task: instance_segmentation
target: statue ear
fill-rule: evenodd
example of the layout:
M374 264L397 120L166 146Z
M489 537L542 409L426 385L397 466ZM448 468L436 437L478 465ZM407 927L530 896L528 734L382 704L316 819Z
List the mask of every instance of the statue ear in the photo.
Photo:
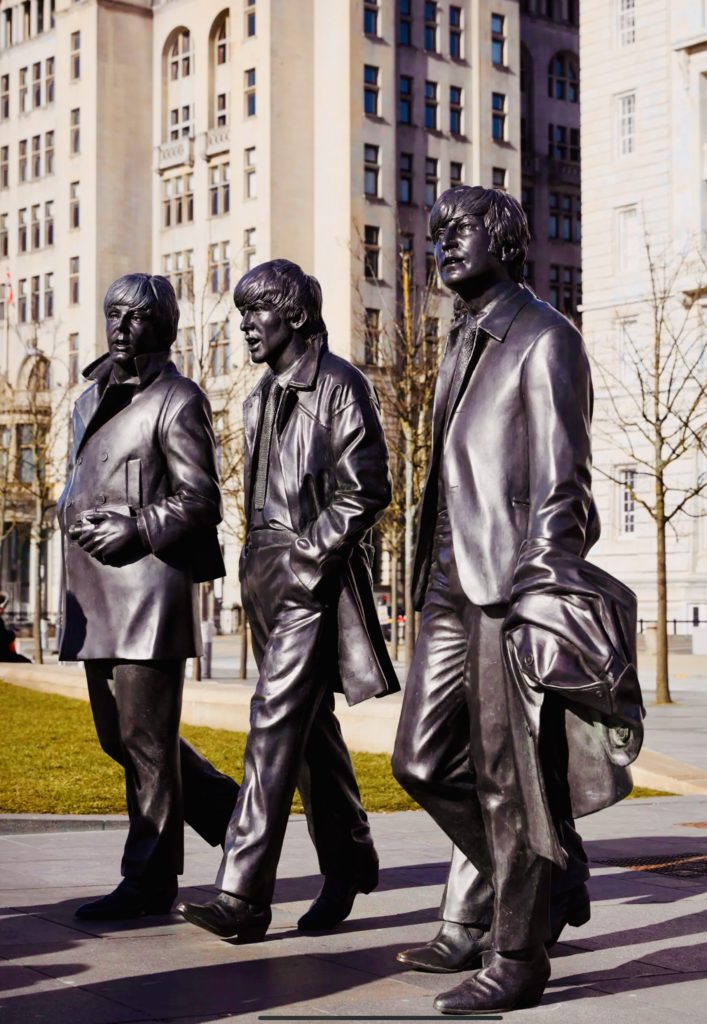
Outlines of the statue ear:
M296 331L302 328L306 322L307 318L306 312L301 308L294 317L290 319L290 324Z

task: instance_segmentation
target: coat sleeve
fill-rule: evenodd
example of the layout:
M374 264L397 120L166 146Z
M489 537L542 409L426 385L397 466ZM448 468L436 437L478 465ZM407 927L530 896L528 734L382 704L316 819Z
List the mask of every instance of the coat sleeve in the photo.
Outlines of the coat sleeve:
M209 403L203 392L196 392L184 399L174 401L174 409L169 402L160 430L160 441L166 464L171 493L140 510L137 517L138 528L144 544L153 552L159 552L185 537L192 530L216 525L222 520L222 503L216 463L216 448Z
M590 369L581 336L568 324L555 326L541 334L529 350L523 372L522 391L528 429L529 491L529 516L527 538L552 541L573 554L582 554L591 503L591 439L592 388Z
M390 502L392 494L390 475L388 469L388 453L379 412L374 397L368 388L361 387L353 396L350 391L333 412L331 422L331 444L335 465L334 471L335 481L331 500L293 543L291 549L291 566L302 583L313 590L326 573L328 562L336 562L341 555L346 553L346 546L374 525Z

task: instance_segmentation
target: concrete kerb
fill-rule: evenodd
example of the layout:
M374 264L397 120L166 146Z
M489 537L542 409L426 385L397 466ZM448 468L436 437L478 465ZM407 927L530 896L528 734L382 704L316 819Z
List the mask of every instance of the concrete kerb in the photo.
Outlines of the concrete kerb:
M187 680L184 691L182 721L189 724L242 732L248 732L252 684L230 684ZM371 700L350 708L342 695L336 694L336 709L345 741L352 751L391 754L400 711L400 694L380 700ZM632 768L635 785L683 795L707 794L707 776L702 769L644 747ZM88 700L84 673L81 667L52 664L42 665L6 663L0 666L0 679L8 683L41 692Z

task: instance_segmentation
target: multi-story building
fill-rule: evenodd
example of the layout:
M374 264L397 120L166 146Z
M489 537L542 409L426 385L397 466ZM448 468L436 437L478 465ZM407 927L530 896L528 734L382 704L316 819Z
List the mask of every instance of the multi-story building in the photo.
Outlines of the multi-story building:
M570 239L565 236L562 200L558 198L556 254L542 262L546 213L554 195L575 194L576 29L573 5L565 0L542 8L512 0L232 0L126 0L116 5L93 0L0 0L1 145L0 150L0 273L10 272L16 298L10 310L10 356L4 370L15 387L25 354L37 350L52 362L53 402L103 346L101 299L110 280L129 270L148 269L169 275L181 300L181 323L176 352L183 368L209 386L219 425L239 403L249 374L229 293L236 278L252 265L280 255L295 260L320 278L331 347L375 373L389 358L401 301L401 261L411 268L414 290L433 293L427 308L430 333L442 332L451 301L437 290L426 217L437 194L452 183L480 183L531 196L540 242L533 258L535 285L550 298L552 267L578 266L574 206ZM229 574L219 598L226 608L238 601L235 567L239 541L236 515L222 535ZM56 609L57 554L48 559L47 601ZM522 124L532 140L521 175ZM15 430L8 463L17 467ZM27 586L13 600L29 601ZM560 70L553 58L570 54Z
M595 484L603 526L602 538L592 556L638 592L641 619L656 619L656 534L654 521L642 501L655 508L653 404L657 391L653 378L656 336L662 338L658 356L668 370L661 375L659 412L677 445L680 416L685 420L686 452L668 469L668 512L706 476L707 460L695 451L695 436L689 436L705 418L705 396L691 409L707 374L704 358L705 234L707 227L707 16L704 4L683 0L596 0L582 6L581 38L583 255L584 267L583 331L594 360L597 397L594 433ZM676 516L667 531L668 615L677 632L687 632L695 621L707 622L707 518L696 517L706 510L704 500L689 502L685 515ZM669 444L662 449L662 458L672 457Z

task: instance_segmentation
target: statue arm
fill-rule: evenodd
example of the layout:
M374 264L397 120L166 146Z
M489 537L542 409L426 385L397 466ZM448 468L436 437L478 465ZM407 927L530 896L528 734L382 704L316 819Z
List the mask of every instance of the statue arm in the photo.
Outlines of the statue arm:
M171 493L141 509L137 516L137 524L144 545L153 552L158 552L186 537L192 529L215 526L222 520L222 503L216 461L216 446L208 401L202 392L193 394L177 406L176 410L167 409L160 432L161 444L170 483Z
M328 563L337 562L342 555L347 556L346 546L376 523L391 500L392 491L388 463L388 453L380 417L373 395L366 389L365 393L358 395L334 410L331 422L331 442L335 463L335 487L330 501L291 546L291 567L301 582L312 591L326 573Z

